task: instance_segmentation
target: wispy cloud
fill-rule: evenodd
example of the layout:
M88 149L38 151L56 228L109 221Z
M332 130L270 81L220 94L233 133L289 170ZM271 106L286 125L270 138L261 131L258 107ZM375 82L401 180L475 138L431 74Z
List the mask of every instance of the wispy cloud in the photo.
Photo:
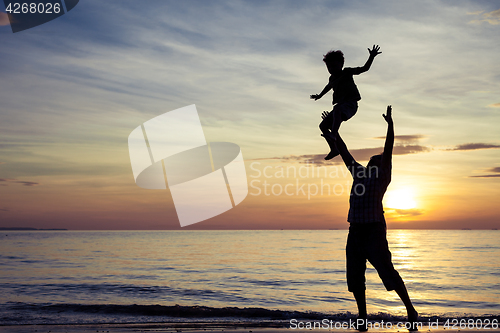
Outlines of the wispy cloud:
M488 169L484 172L490 172L494 174L477 175L475 176L470 176L470 178L500 178L500 167L495 167Z
M14 183L21 184L24 186L30 186L28 187L40 185L40 183L36 182L29 181L25 181L13 179L0 178L0 182L9 183ZM6 185L5 183L4 187Z
M36 182L26 181L17 181L14 183L17 183L21 184L25 186L36 186L40 185L40 184Z
M262 158L269 160L280 160L286 162L313 163L317 165L322 165L341 164L342 160L338 158L332 161L324 161L325 154L307 154L305 155L292 155L280 157ZM432 151L431 147L416 145L396 145L393 151L393 155L406 155L411 154L424 153ZM373 156L383 152L383 147L372 148L351 149L350 152L356 161L368 161Z
M397 145L394 147L393 154L396 155L403 155L420 153L424 153L429 152L433 150L433 148L427 146L417 145Z
M403 216L418 216L424 214L424 210L420 209L395 209L395 212L400 215Z
M417 134L413 135L396 135L394 140L398 143L405 144L412 144L417 142L428 137L427 135ZM385 140L386 136L382 136L378 137L373 138L375 139L381 139Z
M483 13L485 12L478 12L470 13L471 15L475 15L479 16L479 18L472 21L469 23L477 23L486 22L493 25L499 25L500 23L500 9L494 11Z
M465 144L460 144L453 148L447 149L445 150L452 151L465 151L471 150L492 149L496 149L500 148L500 145L495 144L481 143L469 143Z
M342 160L336 159L332 161L327 161L323 158L327 155L323 154L307 154L303 155L299 155L295 156L295 155L280 157L282 158L277 158L284 162L295 162L309 164L321 165L325 165L340 164Z
M496 103L488 105L488 107L500 108L500 103Z

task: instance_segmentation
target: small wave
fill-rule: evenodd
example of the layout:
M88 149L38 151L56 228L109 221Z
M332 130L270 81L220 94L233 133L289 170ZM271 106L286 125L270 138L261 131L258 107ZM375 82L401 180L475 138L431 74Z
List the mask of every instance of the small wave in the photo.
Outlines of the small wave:
M35 324L39 322L35 318L43 318L43 323L58 324L81 323L104 323L165 322L198 320L203 319L222 319L231 321L252 320L274 320L287 322L291 319L306 320L321 320L325 319L339 321L353 319L357 316L349 312L341 313L331 313L300 311L292 311L251 307L246 308L232 307L224 307L220 308L204 306L158 305L149 305L91 304L51 304L9 303L5 305L5 310L1 316L3 320L1 325L26 324ZM435 321L444 322L449 319L460 318L464 315L454 314L452 315L424 315L419 320L424 322ZM369 314L369 320L400 321L405 320L405 317L393 315L386 313ZM500 319L499 315L484 314L486 315L467 316L468 319ZM18 314L26 314L25 318L30 318L28 322L19 319ZM16 313L16 320L8 315Z
M148 316L159 316L189 318L233 317L244 318L258 318L281 319L295 318L314 319L324 318L326 314L314 312L307 312L275 310L253 307L249 308L227 307L219 308L203 306L187 306L175 305L171 306L159 305L139 305L135 304L131 305L105 304L36 304L16 303L9 306L10 310L21 311L28 311L52 313L78 312L90 314L110 314Z

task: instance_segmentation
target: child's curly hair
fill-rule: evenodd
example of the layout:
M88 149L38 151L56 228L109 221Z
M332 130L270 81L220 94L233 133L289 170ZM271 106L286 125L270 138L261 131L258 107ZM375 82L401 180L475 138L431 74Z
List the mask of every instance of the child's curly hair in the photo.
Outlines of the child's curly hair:
M342 51L338 50L331 50L331 51L324 55L323 60L327 64L331 62L340 62L343 66L344 62L344 55Z

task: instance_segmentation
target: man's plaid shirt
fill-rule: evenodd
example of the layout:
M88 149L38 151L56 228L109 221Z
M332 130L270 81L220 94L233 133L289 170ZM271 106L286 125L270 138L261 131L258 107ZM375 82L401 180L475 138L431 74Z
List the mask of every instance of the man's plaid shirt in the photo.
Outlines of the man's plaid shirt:
M381 167L371 166L367 168L356 162L349 170L353 177L353 183L350 196L350 207L348 215L348 222L353 223L365 223L380 222L384 221L382 199L391 180L391 163L387 166L382 165Z

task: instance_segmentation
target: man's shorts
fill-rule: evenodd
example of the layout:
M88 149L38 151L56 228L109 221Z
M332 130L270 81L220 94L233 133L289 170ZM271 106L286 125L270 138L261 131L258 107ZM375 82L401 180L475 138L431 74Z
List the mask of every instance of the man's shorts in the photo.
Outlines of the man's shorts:
M393 290L404 284L403 280L393 266L386 236L386 227L385 222L367 223L350 223L349 231L346 249L347 278L348 290L351 292L365 290L365 279L366 261L369 261L377 271L387 290Z

